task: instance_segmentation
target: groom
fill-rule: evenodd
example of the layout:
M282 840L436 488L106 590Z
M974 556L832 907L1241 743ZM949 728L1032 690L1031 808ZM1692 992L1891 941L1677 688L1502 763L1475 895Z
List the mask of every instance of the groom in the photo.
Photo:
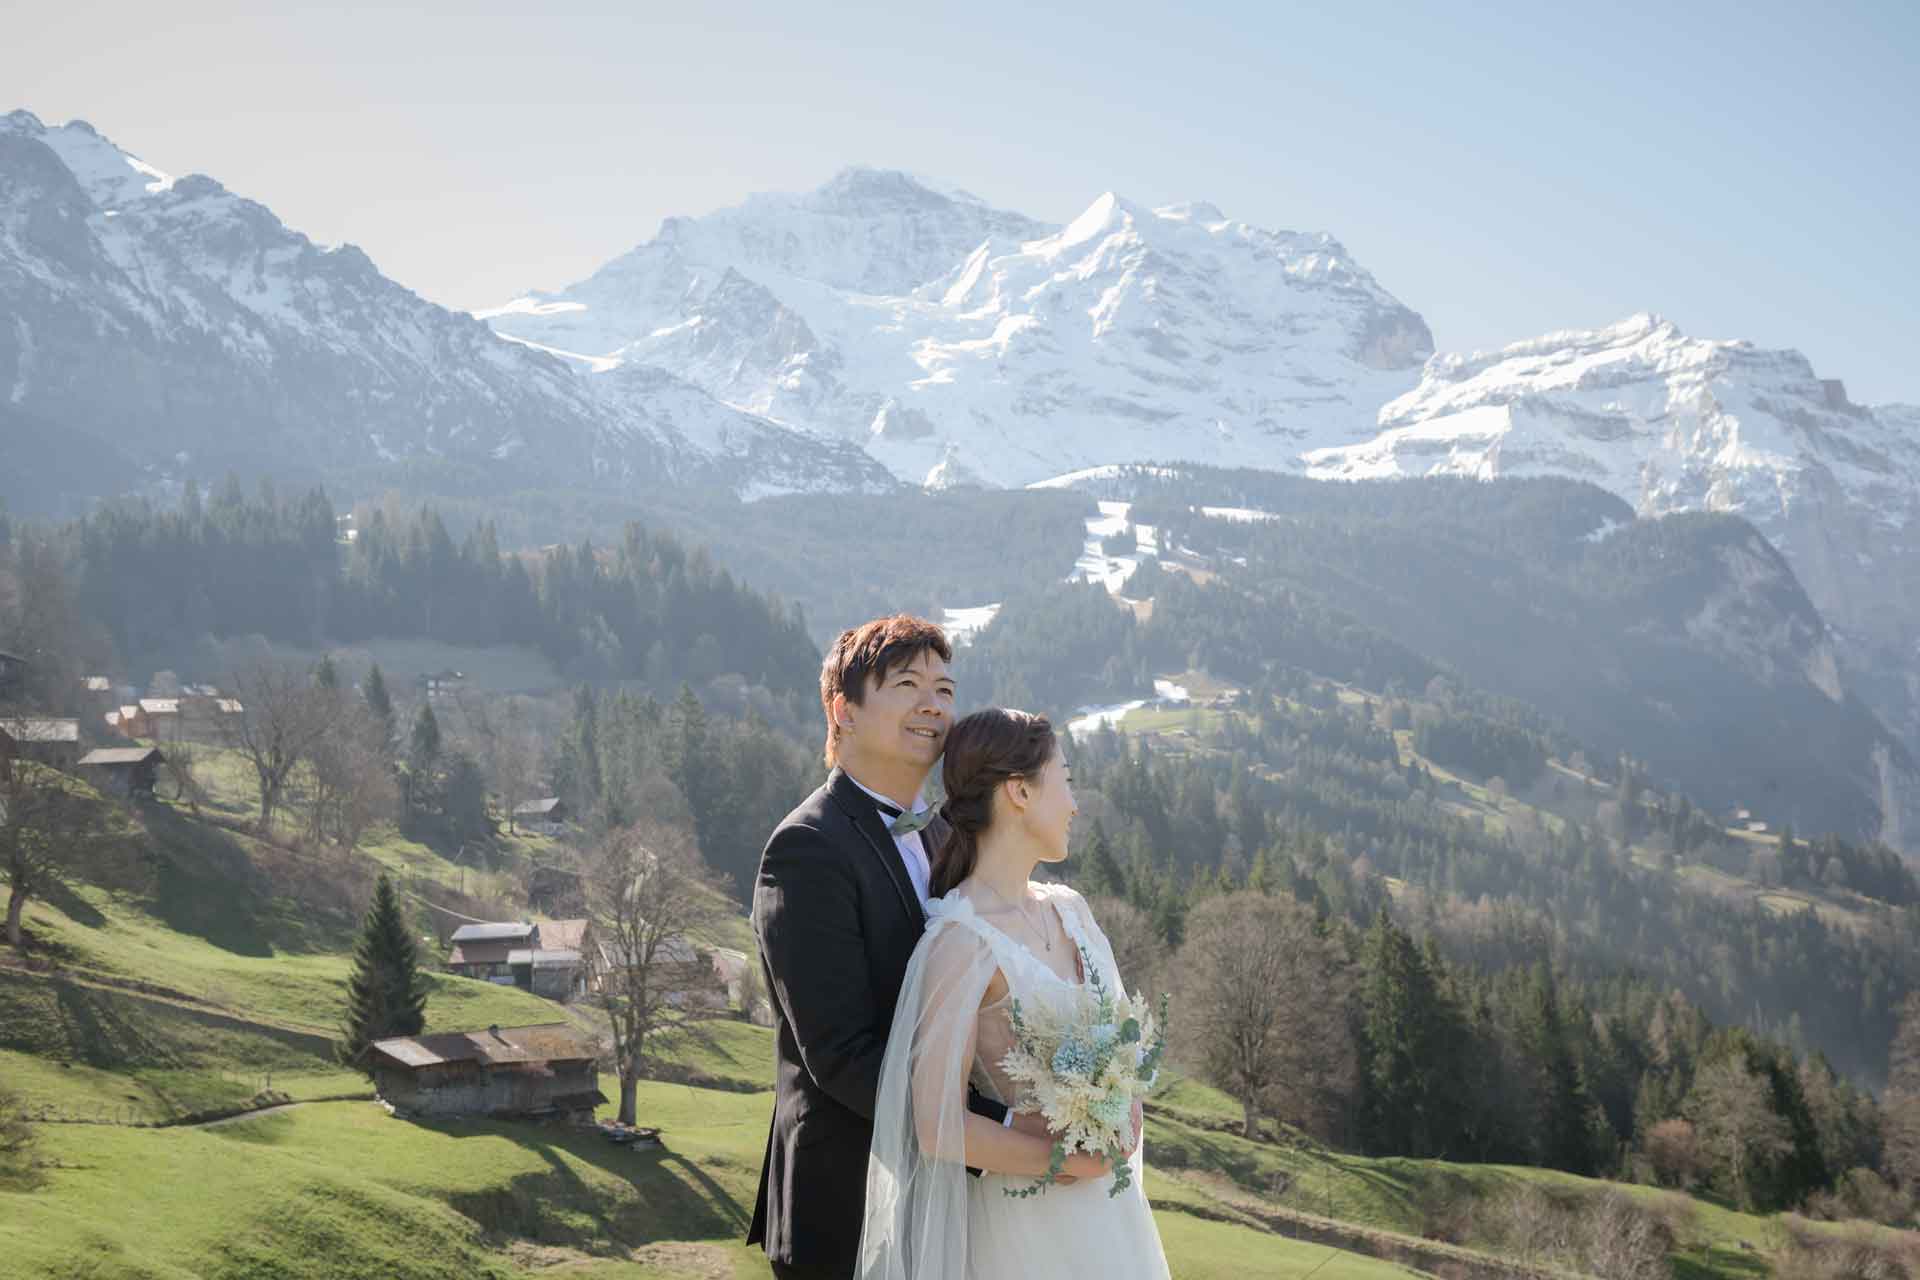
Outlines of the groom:
M925 808L920 789L941 754L953 714L952 650L941 629L924 620L902 615L874 620L842 633L825 658L820 679L829 778L777 826L763 852L754 894L752 918L772 999L777 1040L776 1098L749 1243L762 1243L777 1278L799 1280L852 1277L857 1266L876 1091L895 1005L909 961L923 929L932 853L944 838L946 825ZM1007 1123L1013 1119L988 1099L972 1098L971 1109Z

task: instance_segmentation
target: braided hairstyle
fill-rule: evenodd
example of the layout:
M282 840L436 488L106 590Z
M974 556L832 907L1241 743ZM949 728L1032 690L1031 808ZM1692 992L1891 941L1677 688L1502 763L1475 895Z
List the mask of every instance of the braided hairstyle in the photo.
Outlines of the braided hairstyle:
M942 776L946 799L939 811L950 827L948 837L931 859L930 896L943 896L972 873L978 858L978 837L992 823L992 794L998 786L1009 779L1037 776L1057 752L1057 736L1049 720L1041 715L1013 709L989 708L965 716L950 729L945 742Z

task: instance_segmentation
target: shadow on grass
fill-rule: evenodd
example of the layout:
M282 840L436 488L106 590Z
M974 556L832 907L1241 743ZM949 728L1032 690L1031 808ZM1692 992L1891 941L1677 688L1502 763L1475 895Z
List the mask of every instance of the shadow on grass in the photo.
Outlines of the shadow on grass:
M209 824L192 822L163 806L155 806L146 813L146 828L154 843L154 915L171 930L200 938L217 947L242 956L265 957L273 955L272 936L260 918L262 903L254 886L255 870L246 849L230 834Z
M92 989L64 982L51 983L66 1051L77 1060L96 1067L122 1069L131 1064L172 1065L175 1057L168 1047L150 1036L135 1019L127 1016L113 997Z
M58 910L75 923L90 929L97 929L107 924L109 919L104 913L63 883L56 881L46 886L40 895L48 905Z
M608 1144L595 1133L503 1123L423 1124L453 1137L502 1136L540 1157L547 1169L514 1176L506 1185L450 1195L449 1204L491 1236L570 1246L594 1253L620 1251L661 1240L700 1240L744 1235L748 1214L727 1190L697 1165L666 1148L639 1150ZM583 1178L582 1163L607 1174L607 1179Z

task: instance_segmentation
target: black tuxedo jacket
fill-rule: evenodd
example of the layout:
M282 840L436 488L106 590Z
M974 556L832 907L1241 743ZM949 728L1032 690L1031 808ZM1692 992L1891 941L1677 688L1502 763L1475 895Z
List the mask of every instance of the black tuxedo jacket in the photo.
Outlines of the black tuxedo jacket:
M852 1269L857 1262L875 1098L887 1040L907 965L924 928L924 916L897 848L874 802L842 770L834 769L825 783L782 820L764 848L754 889L752 917L773 1007L776 1035L776 1100L748 1243L760 1243L775 1262ZM945 836L939 820L922 834L930 853ZM982 1098L972 1107L999 1120L1005 1110Z

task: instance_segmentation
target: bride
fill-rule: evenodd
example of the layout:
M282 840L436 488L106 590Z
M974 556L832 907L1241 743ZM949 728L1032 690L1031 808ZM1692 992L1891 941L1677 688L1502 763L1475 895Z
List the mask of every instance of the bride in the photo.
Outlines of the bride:
M1011 1277L1159 1280L1169 1273L1142 1187L1140 1151L1132 1153L1132 1186L1110 1197L1113 1171L1105 1156L1070 1154L1062 1182L1027 1197L1006 1194L1029 1187L1047 1170L1052 1139L999 1124L967 1109L968 1086L1012 1108L1020 1101L999 1062L1013 1044L1011 1005L1075 999L1087 956L1111 991L1123 990L1110 945L1079 894L1064 886L1029 881L1035 864L1064 861L1075 807L1065 760L1048 720L1022 711L989 708L960 720L947 737L943 770L950 838L935 856L927 927L907 970L889 1037L876 1101L859 1272L868 1280L1000 1280Z

